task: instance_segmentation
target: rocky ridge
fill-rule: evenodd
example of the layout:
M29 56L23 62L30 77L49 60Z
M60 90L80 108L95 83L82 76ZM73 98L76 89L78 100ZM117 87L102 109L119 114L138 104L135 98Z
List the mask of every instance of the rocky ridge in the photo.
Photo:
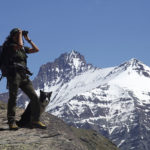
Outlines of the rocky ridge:
M61 120L54 116L47 113L42 114L42 121L47 125L47 129L46 130L38 129L34 129L22 128L16 131L9 131L8 129L6 115L6 104L0 102L0 150L34 150L32 149L41 150L119 150L115 145L105 138L96 132L92 130L87 131L89 130L78 129L67 125ZM21 114L25 110L18 108L17 109L17 119L19 119Z

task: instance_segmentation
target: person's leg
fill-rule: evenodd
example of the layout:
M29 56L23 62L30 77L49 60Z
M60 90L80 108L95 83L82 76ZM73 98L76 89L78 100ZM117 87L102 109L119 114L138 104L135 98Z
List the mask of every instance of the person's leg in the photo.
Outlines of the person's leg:
M7 115L9 127L11 128L15 127L13 128L17 128L15 124L15 120L16 108L16 104L17 94L20 82L20 77L17 73L15 76L9 77L7 79L9 92L9 96L7 108Z
M29 114L32 116L29 118L35 121L39 121L40 119L40 112L39 99L33 87L32 82L28 79L24 79L24 83L23 81L20 87L25 94L29 97L30 101L30 102L27 107L23 115L27 115Z

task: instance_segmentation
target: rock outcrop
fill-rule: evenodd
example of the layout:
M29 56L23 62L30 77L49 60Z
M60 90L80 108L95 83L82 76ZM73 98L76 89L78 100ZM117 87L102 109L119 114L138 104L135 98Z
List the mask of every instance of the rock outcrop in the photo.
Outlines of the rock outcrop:
M19 130L15 131L10 131L8 128L6 115L7 113L6 106L7 105L2 102L0 102L0 150L31 150L35 149L36 150L118 150L118 149L115 145L105 138L97 133L96 131L90 130L78 129L67 125L60 119L50 114L46 113L42 115L41 119L47 126L47 130L37 129L20 128ZM18 107L16 112L17 114L16 119L19 119L24 110L19 108Z

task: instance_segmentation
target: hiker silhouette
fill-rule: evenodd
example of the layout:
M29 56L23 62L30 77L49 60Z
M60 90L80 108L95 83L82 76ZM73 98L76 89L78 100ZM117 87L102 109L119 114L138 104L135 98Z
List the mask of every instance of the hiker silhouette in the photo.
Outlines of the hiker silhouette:
M41 122L40 121L40 110L39 99L33 87L32 83L29 78L30 74L31 76L32 74L27 67L27 54L29 54L34 53L39 51L38 47L33 43L30 39L28 35L28 31L23 31L19 28L15 28L11 30L9 35L6 39L6 40L3 44L3 58L5 58L2 65L2 75L6 77L7 79L7 86L9 91L9 95L7 111L7 117L10 131L11 130L16 130L18 129L18 125L17 125L15 120L16 108L16 104L17 94L19 87L30 99L30 103L29 103L31 110L30 123L31 123L33 127L46 128L46 126ZM31 48L26 46L24 46L23 37L31 46Z

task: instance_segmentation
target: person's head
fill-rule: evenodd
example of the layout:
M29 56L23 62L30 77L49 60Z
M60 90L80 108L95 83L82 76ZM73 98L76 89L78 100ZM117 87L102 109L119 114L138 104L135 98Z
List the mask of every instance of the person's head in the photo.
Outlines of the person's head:
M9 36L7 37L3 44L3 46L6 45L11 42L16 42L16 44L18 40L19 30L22 30L18 28L13 28L10 32Z
M18 38L19 28L15 28L11 30L10 33L10 37L11 37L13 41L17 41Z

